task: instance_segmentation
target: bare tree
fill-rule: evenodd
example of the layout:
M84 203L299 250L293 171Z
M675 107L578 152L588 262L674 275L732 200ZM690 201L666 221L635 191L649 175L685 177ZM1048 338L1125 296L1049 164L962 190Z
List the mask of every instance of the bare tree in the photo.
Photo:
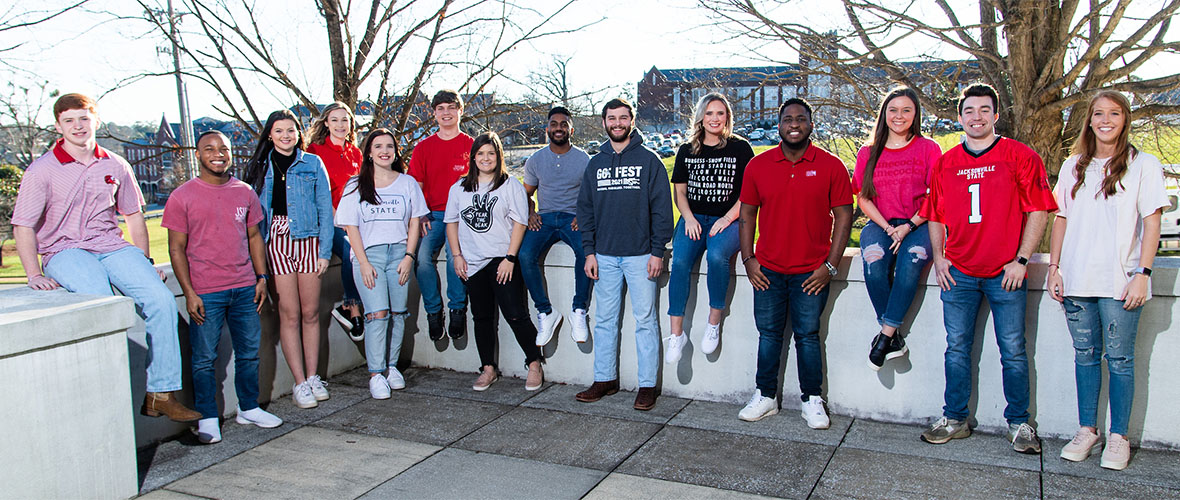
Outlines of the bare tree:
M979 0L977 12L967 12L945 0L894 2L842 0L847 24L831 32L819 32L797 17L787 23L779 13L794 0L700 0L733 35L763 46L785 43L808 62L807 70L857 84L841 102L855 106L877 102L882 84L892 80L918 89L925 107L947 118L955 115L950 89L933 83L956 80L956 74L977 77L995 87L1001 98L1000 123L1006 134L1030 145L1041 154L1054 177L1082 124L1089 98L1099 89L1109 88L1134 94L1137 104L1135 119L1180 113L1177 102L1143 102L1150 97L1180 87L1180 74L1170 67L1164 76L1137 79L1136 73L1161 53L1180 54L1180 43L1168 33L1173 16L1180 7L1180 0L1163 0L1143 15L1134 15L1130 0ZM897 58L897 48L914 36L925 37L969 55L970 59L947 66L927 58ZM964 21L977 15L978 21Z
M55 136L52 128L37 125L37 120L51 100L60 94L57 90L49 89L45 82L29 86L21 86L11 83L7 83L7 92L0 96L0 162L9 162L23 169L27 167L37 157L43 153L47 145Z
M28 8L29 3L15 2L0 12L0 33L32 27L51 20L83 5L88 0L79 0L63 7L43 9ZM6 46L0 46L0 53L12 51L25 44L27 40ZM0 63L11 66L8 62L0 59Z
M305 55L277 50L275 41L292 38L282 27L269 27L258 15L254 0L179 0L186 21L176 37L187 75L211 87L222 100L213 108L256 133L267 110L258 110L253 98L266 91L283 101L293 100L316 113L316 104L324 101L324 96L316 96L300 73L315 67L331 68L333 98L354 107L361 101L372 102L373 122L390 126L404 133L424 124L410 117L416 106L423 105L423 86L429 78L443 71L460 75L452 87L464 93L479 94L502 72L502 58L513 49L541 38L582 28L548 29L555 17L563 13L574 0L563 0L539 9L519 5L513 0L409 0L374 0L364 1L316 0L315 6L326 36L327 60L322 59L324 51ZM137 0L145 13L140 19L146 21L154 34L171 37L168 20L159 15L161 9L150 0ZM162 72L135 76L129 80L167 74Z

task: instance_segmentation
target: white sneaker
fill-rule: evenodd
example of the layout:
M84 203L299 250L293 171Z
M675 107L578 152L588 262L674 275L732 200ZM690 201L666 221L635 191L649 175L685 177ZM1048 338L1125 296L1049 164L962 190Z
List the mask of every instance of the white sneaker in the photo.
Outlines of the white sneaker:
M719 325L709 324L708 323L705 334L702 340L701 349L702 353L706 355L712 354L715 351L719 344Z
M572 322L571 335L574 341L578 343L582 343L587 341L589 337L589 330L587 322L587 318L588 312L584 309L575 309L572 313Z
M274 428L279 426L283 423L282 419L258 407L246 411L242 411L239 406L236 418L236 422L243 425L250 424L263 428Z
M688 332L684 331L678 336L673 334L665 338L667 345L665 352L665 362L669 364L675 364L680 360L684 346L688 343Z
M318 403L308 383L304 382L305 383L293 385L292 390L293 392L292 397L294 402L297 407L305 409L317 407Z
M538 331L536 339L536 346L546 346L552 338L556 330L563 320L563 315L554 312L548 313L538 313Z
M212 418L203 418L198 421L198 426L196 433L199 442L206 444L219 443L222 439L219 426L219 420L216 416Z
M371 395L374 399L382 400L391 398L390 387L387 380L384 376L378 375L371 375L369 381L369 387Z
M322 381L321 377L318 375L313 375L307 378L306 384L309 386L312 393L317 401L324 401L330 398L329 394L325 387L326 383Z
M756 389L748 404L739 412L739 419L745 421L753 422L778 413L777 399L764 397L761 393L761 391Z
M810 396L808 401L803 402L801 412L802 416L806 419L809 427L813 429L828 429L830 425L830 420L824 406L824 400L818 396Z
M394 367L389 367L389 373L386 378L389 388L395 390L400 390L406 388L405 380L402 374Z

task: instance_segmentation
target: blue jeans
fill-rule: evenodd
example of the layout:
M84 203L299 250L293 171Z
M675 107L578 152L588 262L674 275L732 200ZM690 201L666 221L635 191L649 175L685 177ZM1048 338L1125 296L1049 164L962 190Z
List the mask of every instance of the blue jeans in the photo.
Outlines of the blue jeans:
M365 334L364 343L367 366L370 373L383 373L388 367L395 367L398 361L405 328L405 319L407 315L408 285L399 285L397 267L405 257L406 251L405 243L399 244L382 244L366 247L365 253L370 263L376 271L375 285L371 290L364 285L359 262L354 262L352 267L355 281L360 284L358 288L365 311ZM375 314L384 311L386 317L376 318ZM393 319L393 327L389 329L390 315Z
M193 385L195 409L205 418L215 418L219 416L216 398L218 389L214 368L223 324L228 323L234 354L235 366L234 384L240 410L244 411L258 408L259 386L259 350L261 326L254 299L255 286L244 286L239 288L199 295L204 304L205 322L199 325L190 320L189 331L192 354Z
M553 311L543 280L543 274L538 257L558 241L563 241L573 250L575 257L574 269L575 281L575 292L572 303L572 310L581 309L588 309L591 281L584 273L585 254L583 249L581 233L570 226L576 216L572 213L558 212L541 213L541 228L535 231L531 230L526 231L519 252L520 267L524 282L529 291L538 312L547 314Z
M443 222L446 211L433 211L427 216L432 221L431 228L427 234L422 237L419 243L417 265L415 274L424 305L427 313L440 313L443 306L438 275L435 260L441 247L445 250L446 260L447 297L448 307L453 310L464 309L466 305L466 292L465 283L454 273L453 258L450 247L447 243L445 224Z
M893 240L881 227L870 221L863 229L860 236L860 242L866 288L877 315L878 324L899 328L912 303L922 273L929 261L931 253L931 246L927 224L920 225L903 239L897 256L890 250ZM891 219L890 224L903 224L907 219Z
M731 264L733 256L739 248L739 229L737 224L730 224L726 229L714 236L707 235L719 217L694 214L695 219L701 226L701 234L699 239L693 241L685 232L683 215L675 227L669 286L669 316L684 316L689 293L691 273L693 267L707 248L707 285L710 308L721 310L727 306L728 289L732 268Z
M1075 354L1075 371L1080 426L1097 427L1097 409L1102 381L1101 372L1101 359L1104 349L1109 374L1110 432L1126 436L1134 392L1134 354L1138 323L1142 306L1130 312L1123 309L1124 301L1108 298L1078 297L1065 297L1064 306L1068 328L1072 337Z
M764 397L777 398L779 364L782 352L788 309L797 355L798 378L803 402L811 396L820 396L823 376L823 369L819 337L820 319L827 302L830 286L825 286L819 294L811 295L804 292L802 284L813 273L783 274L761 267L762 272L770 282L768 290L754 290L754 318L759 334L756 374L756 386Z
M148 353L146 365L147 392L170 392L182 389L182 366L177 329L178 311L174 295L161 280L157 272L138 247L128 246L111 252L96 254L80 249L68 249L55 254L44 268L45 274L71 292L103 296L113 296L112 285L125 295L133 299L145 320Z
M354 280L352 268L352 261L350 257L350 247L344 228L335 227L332 243L332 253L341 259L341 267L340 271L344 298L343 305L347 306L357 304L360 300L356 285Z
M981 298L986 298L991 309L995 333L1001 359L1004 394L1007 404L1003 415L1009 424L1026 423L1029 419L1029 373L1024 326L1026 307L1027 279L1020 288L1010 292L1002 289L1003 274L989 278L979 278L968 276L952 266L950 272L956 283L952 288L941 292L947 336L947 345L944 362L946 384L944 396L944 417L957 420L967 420L972 380L971 353L975 336L975 325Z
M636 326L635 331L639 387L655 387L659 365L659 328L656 307L657 281L648 278L647 265L650 255L628 256L610 256L598 254L596 258L598 263L598 299L595 311L594 338L594 381L599 382L616 380L618 376L617 363L619 337L619 312L622 308L622 288L625 281L630 297Z

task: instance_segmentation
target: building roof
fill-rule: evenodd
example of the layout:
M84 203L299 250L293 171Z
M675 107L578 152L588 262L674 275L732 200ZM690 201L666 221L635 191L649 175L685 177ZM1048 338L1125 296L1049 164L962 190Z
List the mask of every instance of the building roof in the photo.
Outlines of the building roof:
M676 69L659 69L653 66L651 71L659 72L667 81L676 82L714 81L719 82L738 82L752 80L785 79L800 76L798 65L787 65L785 66L732 67L728 68L698 68Z

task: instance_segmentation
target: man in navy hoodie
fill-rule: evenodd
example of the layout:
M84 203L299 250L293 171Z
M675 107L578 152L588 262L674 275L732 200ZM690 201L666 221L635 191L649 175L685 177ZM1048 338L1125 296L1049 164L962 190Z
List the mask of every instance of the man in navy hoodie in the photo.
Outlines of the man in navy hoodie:
M626 282L636 323L635 339L638 362L638 393L633 407L638 410L649 410L655 406L657 372L659 365L659 327L656 309L657 278L663 269L665 248L672 235L671 197L667 172L657 155L643 146L643 138L633 127L634 114L631 105L623 99L611 99L602 110L603 124L610 140L609 145L591 159L585 170L577 204L577 216L585 253L585 273L596 282L594 383L575 397L581 402L594 402L619 390L618 372L619 312L622 305L622 285Z

